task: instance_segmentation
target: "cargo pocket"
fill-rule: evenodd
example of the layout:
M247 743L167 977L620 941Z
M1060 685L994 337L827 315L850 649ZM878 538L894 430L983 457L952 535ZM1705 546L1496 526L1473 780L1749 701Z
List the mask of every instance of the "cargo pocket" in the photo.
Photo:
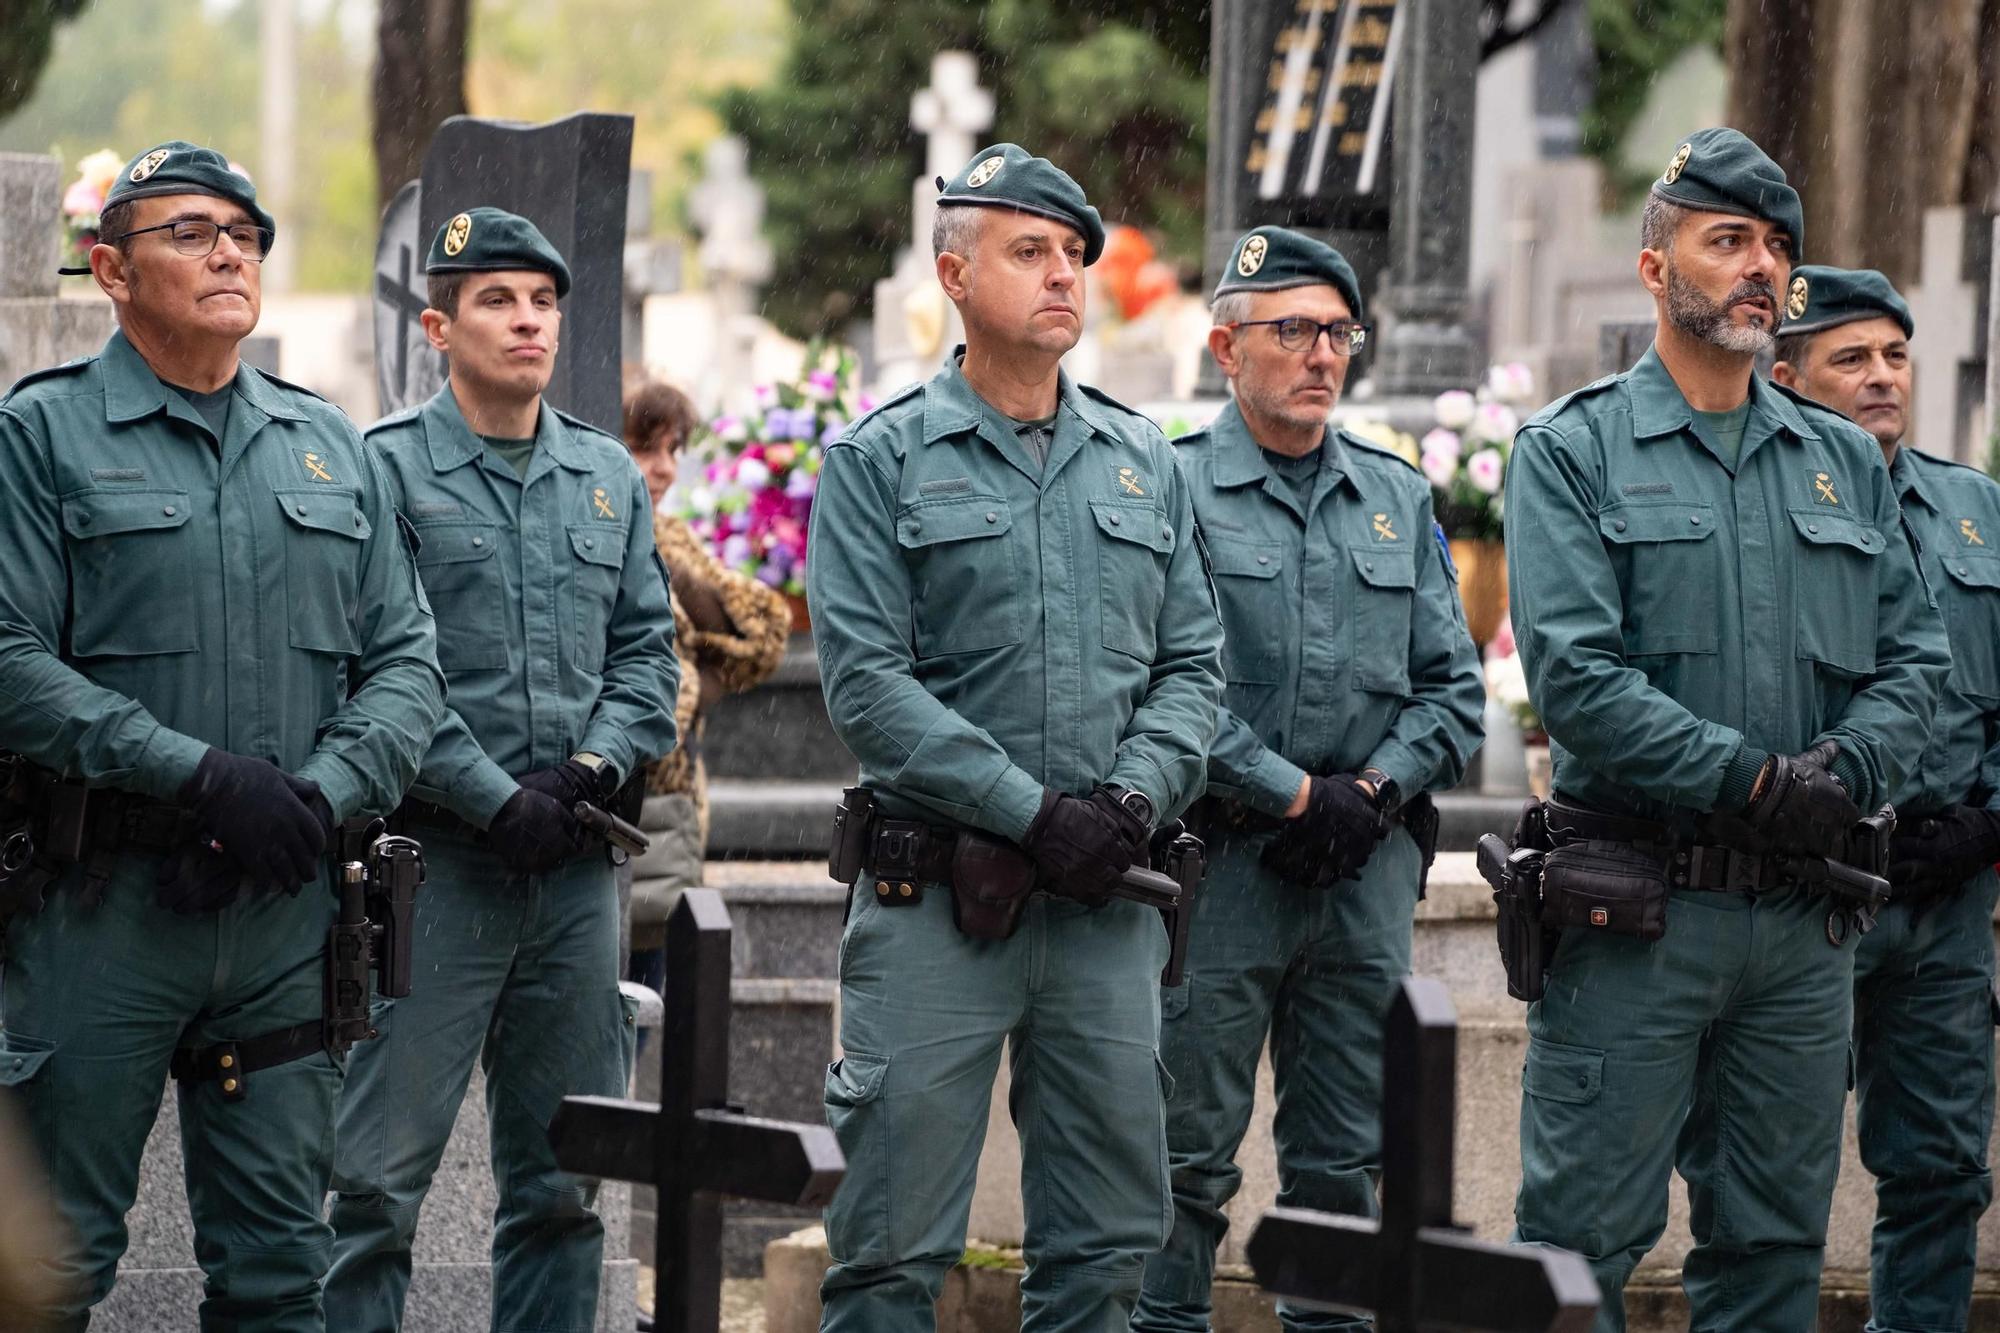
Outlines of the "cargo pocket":
M488 523L447 522L420 525L421 549L417 557L418 572L435 614L439 664L445 672L504 669L507 665L507 645L502 619L507 606L503 573L496 557L497 527Z
M1810 511L1790 511L1797 538L1794 582L1797 622L1797 656L1829 668L1838 675L1855 679L1873 673L1876 663L1877 556L1886 548L1882 534L1874 528L1831 509L1817 508Z
M77 657L146 655L193 651L198 647L192 541L185 528L191 512L186 490L87 491L62 500L62 517L71 569L72 605L71 648Z
M827 1211L826 1223L831 1254L838 1263L877 1267L894 1261L895 1249L891 1229L891 1199L898 1184L891 1169L890 1132L884 1095L890 1058L848 1051L827 1067L823 1098L829 1125L835 1133L847 1163L846 1175Z
M896 533L910 576L916 653L921 657L996 649L1020 642L1023 621L1016 553L1011 539L1012 514L1006 498L995 495L975 495L918 501L897 512Z
M291 645L307 651L348 656L359 652L360 641L354 617L359 602L360 560L372 528L353 494L344 490L324 488L313 490L282 490L274 493L286 519L284 554L290 608L288 627Z
M605 653L605 642L612 611L616 601L625 550L622 530L602 523L570 525L568 530L574 561L571 593L574 601L577 667L594 675L602 670Z
M1354 666L1356 686L1364 691L1399 696L1410 694L1409 651L1415 584L1415 558L1413 550L1370 545L1349 548L1356 577Z
M1602 1090L1604 1054L1601 1050L1533 1040L1530 1045L1524 1073L1524 1089L1534 1098L1545 1101L1584 1105L1596 1101Z
M1094 499L1089 502L1102 538L1097 550L1100 579L1101 641L1104 647L1151 663L1156 655L1158 620L1164 597L1167 570L1174 546L1174 533L1161 511L1148 503Z
M1193 974L1184 970L1183 980L1176 986L1162 988L1160 992L1161 1016L1163 1022L1171 1022L1185 1015L1190 1006Z
M1683 503L1623 503L1599 512L1600 535L1612 562L1624 603L1623 643L1629 656L1717 652L1721 545L1712 539L1717 527L1712 505Z

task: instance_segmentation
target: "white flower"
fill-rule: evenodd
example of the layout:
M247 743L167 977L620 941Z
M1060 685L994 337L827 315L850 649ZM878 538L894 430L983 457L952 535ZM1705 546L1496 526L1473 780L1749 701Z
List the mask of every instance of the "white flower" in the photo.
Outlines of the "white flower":
M762 489L769 483L771 476L770 468L760 460L745 458L738 462L735 479L738 485L750 492L754 493Z
M1503 479L1503 459L1498 449L1489 447L1476 452L1466 461L1465 468L1467 478L1475 488L1488 495L1496 494L1500 491Z
M1534 396L1534 380L1532 370L1524 363L1515 362L1490 366L1487 382L1488 391L1498 400L1512 404L1526 404Z
M1448 486L1457 473L1461 452L1460 440L1455 433L1439 428L1427 433L1422 439L1420 449L1420 467L1433 486L1442 489Z
M1439 394L1434 401L1434 415L1440 425L1451 430L1462 430L1472 422L1475 410L1475 399L1471 393L1463 390L1453 390Z
M1502 403L1489 401L1478 405L1468 434L1479 440L1494 442L1511 441L1518 427L1518 418L1512 409Z

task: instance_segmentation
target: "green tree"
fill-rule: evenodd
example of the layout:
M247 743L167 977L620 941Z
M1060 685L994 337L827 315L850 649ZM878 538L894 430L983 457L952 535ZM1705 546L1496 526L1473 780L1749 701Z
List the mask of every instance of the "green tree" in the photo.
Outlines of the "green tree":
M1205 176L1207 8L1168 0L1109 0L1083 7L1054 0L908 0L892 5L843 0L792 0L794 41L778 76L763 89L731 91L722 98L723 119L749 145L751 168L767 192L767 233L778 265L766 299L766 315L798 335L829 332L869 308L873 283L890 272L896 248L908 242L910 185L923 165L922 139L909 126L909 97L928 82L931 56L940 49L966 49L979 61L982 83L995 92L999 114L991 138L1018 142L1064 165L1106 213L1107 222L1132 222L1157 234L1170 258L1199 262Z
M1582 120L1581 148L1604 163L1607 188L1617 202L1631 201L1643 193L1659 168L1656 164L1627 165L1619 152L1629 131L1646 106L1654 81L1688 49L1701 43L1721 52L1728 0L1587 0L1589 22L1597 59L1595 95Z
M53 50L54 35L57 23L74 18L86 5L89 0L0 0L0 120L31 98Z

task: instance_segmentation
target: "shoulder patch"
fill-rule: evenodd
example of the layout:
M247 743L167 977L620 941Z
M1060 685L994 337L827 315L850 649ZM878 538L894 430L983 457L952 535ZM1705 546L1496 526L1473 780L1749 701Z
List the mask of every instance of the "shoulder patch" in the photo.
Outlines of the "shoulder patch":
M265 380L276 386L331 405L330 400L313 390L286 380L275 374L257 367L251 368Z
M0 395L0 406L8 403L22 390L34 384L50 380L79 374L97 361L100 354L93 353L88 355L72 359L54 366L32 371L18 378L5 393Z

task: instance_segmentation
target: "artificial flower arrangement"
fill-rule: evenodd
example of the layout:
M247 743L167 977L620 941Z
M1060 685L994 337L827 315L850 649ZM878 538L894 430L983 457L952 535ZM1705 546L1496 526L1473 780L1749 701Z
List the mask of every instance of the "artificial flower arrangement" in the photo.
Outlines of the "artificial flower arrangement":
M848 349L816 344L806 352L806 372L797 383L757 386L754 411L744 414L726 413L709 422L697 437L684 466L681 515L724 565L795 597L804 596L809 518L825 447L839 437L851 420L873 408L873 398L858 390L856 360Z
M1507 712L1525 739L1532 743L1546 743L1546 735L1541 719L1530 698L1524 671L1510 623L1503 619L1486 654L1484 673L1487 691Z
M123 158L110 149L102 149L81 159L78 165L78 178L66 190L61 203L64 232L64 265L70 267L88 266L91 248L99 241L98 229L105 197L123 165Z
M1433 405L1436 424L1417 444L1418 464L1432 485L1437 518L1449 537L1500 541L1504 531L1504 477L1512 442L1523 414L1534 406L1535 388L1532 372L1522 364L1493 365L1476 393L1459 390L1439 394Z

